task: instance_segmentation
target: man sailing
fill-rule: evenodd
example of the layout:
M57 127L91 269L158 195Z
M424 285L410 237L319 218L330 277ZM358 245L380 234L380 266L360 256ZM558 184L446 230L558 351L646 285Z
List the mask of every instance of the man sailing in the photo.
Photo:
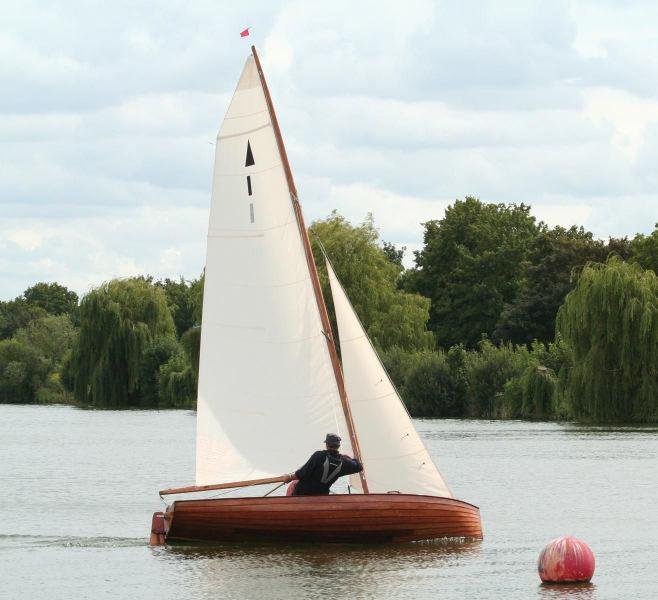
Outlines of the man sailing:
M330 488L339 477L356 473L363 471L363 466L358 460L339 453L341 439L337 434L328 433L325 439L326 450L321 450L314 452L306 463L298 470L285 476L285 483L297 480L292 495L298 496L305 495L329 495Z

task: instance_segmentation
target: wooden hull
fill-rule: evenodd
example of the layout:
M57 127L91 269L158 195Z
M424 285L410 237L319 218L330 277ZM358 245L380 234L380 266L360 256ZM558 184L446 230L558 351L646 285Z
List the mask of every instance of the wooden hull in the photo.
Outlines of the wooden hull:
M398 494L339 495L325 496L285 497L263 497L175 501L167 510L165 517L166 541L246 541L250 540L358 543L395 543L451 537L482 539L482 529L478 507L455 499L420 495Z

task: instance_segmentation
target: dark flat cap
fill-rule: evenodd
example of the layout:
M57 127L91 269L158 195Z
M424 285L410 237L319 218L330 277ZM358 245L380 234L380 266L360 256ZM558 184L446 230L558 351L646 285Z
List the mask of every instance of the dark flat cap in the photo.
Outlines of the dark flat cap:
M328 433L325 439L325 443L331 445L340 445L341 439L341 437L337 435L332 433Z

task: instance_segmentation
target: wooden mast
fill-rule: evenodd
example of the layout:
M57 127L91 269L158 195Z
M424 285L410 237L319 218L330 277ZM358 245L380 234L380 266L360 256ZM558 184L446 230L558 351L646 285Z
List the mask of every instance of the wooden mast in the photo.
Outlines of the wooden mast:
M363 462L346 391L342 372L331 330L331 326L316 267L313 257L312 250L300 205L294 180L276 115L269 91L255 46L251 45L251 48L264 93L282 163L286 177L293 206L304 249L315 296L319 311L327 345L329 351L349 435L355 458ZM368 487L364 471L360 471L360 477L364 493L369 493Z

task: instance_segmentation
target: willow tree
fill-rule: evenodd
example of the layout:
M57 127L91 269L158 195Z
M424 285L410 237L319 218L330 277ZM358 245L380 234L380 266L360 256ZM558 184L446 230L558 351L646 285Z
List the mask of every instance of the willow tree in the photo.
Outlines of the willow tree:
M149 342L159 336L175 336L175 328L164 291L143 279L114 280L105 283L85 296L80 305L80 329L72 360L74 367L74 394L77 402L106 407L137 404L138 400L140 369L142 355Z
M560 386L569 403L573 417L598 422L633 421L644 422L658 418L658 278L655 273L613 257L605 264L591 264L584 269L576 287L567 297L558 314L556 331L572 349L573 365Z

